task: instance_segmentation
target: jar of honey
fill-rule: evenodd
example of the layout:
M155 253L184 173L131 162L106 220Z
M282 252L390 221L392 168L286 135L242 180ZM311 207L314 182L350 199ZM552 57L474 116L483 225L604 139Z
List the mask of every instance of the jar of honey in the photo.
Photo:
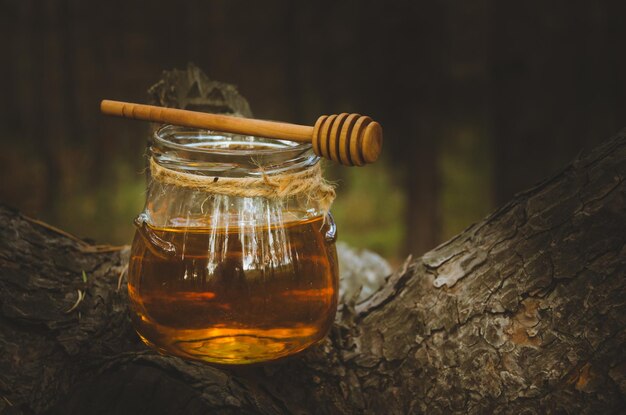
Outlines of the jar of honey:
M131 319L142 341L160 352L192 359L225 364L242 364L272 360L299 352L323 338L333 322L337 306L338 276L335 245L336 228L328 209L335 192L321 177L319 162L310 145L281 140L212 132L182 127L166 126L155 132L150 150L150 177L145 208L136 220L137 231L132 245L128 279Z

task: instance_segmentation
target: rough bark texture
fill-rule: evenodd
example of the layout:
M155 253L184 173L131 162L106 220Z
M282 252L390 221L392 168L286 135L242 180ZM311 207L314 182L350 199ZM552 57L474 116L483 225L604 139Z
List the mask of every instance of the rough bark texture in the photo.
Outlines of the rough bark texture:
M552 178L527 191L479 223L390 276L385 287L363 304L343 304L330 335L320 344L295 357L268 364L246 367L222 368L160 355L141 346L127 319L125 287L118 290L118 278L126 260L127 249L92 246L3 207L0 211L0 406L2 413L153 413L333 413L616 413L624 410L626 389L626 285L623 280L626 268L626 135L625 131ZM80 293L86 293L78 306L72 308Z

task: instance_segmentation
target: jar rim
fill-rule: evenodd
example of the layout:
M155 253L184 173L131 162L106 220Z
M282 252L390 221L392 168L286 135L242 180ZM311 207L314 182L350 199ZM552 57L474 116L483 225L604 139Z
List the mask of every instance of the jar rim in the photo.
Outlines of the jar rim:
M299 151L307 150L313 147L310 143L298 142L287 140L227 133L223 132L165 124L154 132L153 136L156 143L169 148L197 152L202 152L216 154L227 154L250 155L261 153L277 153ZM238 138L240 141L236 143L245 144L255 148L244 149L240 148L216 147L211 146L211 141L205 142L203 147L190 145L180 144L177 140L182 135L190 136L190 133L195 134L202 135L206 138L213 137L225 138L226 137Z
M168 124L163 126L154 132L153 141L150 148L152 156L157 163L167 167L194 173L228 176L234 176L281 173L309 167L319 162L319 157L314 154L311 144L278 139L243 135L193 128L177 126Z

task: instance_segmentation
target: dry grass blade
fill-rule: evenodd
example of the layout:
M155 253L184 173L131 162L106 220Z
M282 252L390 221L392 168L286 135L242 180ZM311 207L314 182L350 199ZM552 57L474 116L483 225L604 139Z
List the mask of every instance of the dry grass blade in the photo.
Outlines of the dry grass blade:
M77 289L78 297L76 301L72 307L66 311L65 310L65 314L67 314L71 312L77 308L80 303L81 303L85 296L85 292L84 292L79 289Z

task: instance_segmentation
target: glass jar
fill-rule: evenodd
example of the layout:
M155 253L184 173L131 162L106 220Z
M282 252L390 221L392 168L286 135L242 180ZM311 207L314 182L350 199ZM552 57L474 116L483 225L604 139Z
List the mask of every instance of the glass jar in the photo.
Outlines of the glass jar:
M218 194L197 188L150 180L145 208L136 220L137 231L132 245L128 279L131 318L137 332L145 343L161 352L187 358L226 364L241 364L271 360L296 353L322 339L333 322L337 306L338 278L335 243L336 229L331 216L314 198L301 194L279 199ZM152 162L169 170L216 181L226 178L271 177L314 169L319 162L310 145L278 140L211 132L166 125L155 133L150 150Z

